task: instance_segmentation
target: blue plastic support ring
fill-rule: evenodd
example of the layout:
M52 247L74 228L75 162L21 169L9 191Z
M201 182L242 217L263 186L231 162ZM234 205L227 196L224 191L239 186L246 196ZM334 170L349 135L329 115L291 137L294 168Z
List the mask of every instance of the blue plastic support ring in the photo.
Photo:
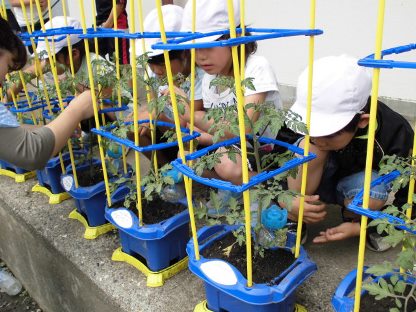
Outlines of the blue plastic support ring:
M169 50L180 50L196 48L228 47L235 46L255 41L269 39L303 35L308 36L314 36L323 34L323 31L319 29L309 29L305 30L287 29L256 28L246 28L246 31L251 33L253 35L227 39L229 40L224 40L200 43L185 43L193 40L212 36L216 35L229 34L229 30L222 30L206 33L198 33L178 39L169 40L165 43L159 42L152 45L152 49ZM236 32L242 32L239 27ZM254 33L262 33L261 35L257 35Z
M387 219L389 223L393 224L397 228L404 230L411 233L416 234L416 230L414 230L405 225L405 220L401 219L401 218L390 215L381 211L374 211L367 208L363 208L363 196L364 190L361 190L354 198L352 202L348 205L347 209L351 211L360 215L368 217L374 219ZM390 173L380 177L376 179L372 182L370 187L373 187L382 183L389 183L397 178L402 174L397 170Z
M385 60L383 58L388 55L395 54L399 54L411 51L416 49L416 44L412 43L410 44L404 45L391 48L381 51L381 60L375 60L375 54L371 54L359 60L358 63L361 66L375 68L388 68L390 69L395 68L416 69L416 62L403 61Z
M187 165L183 164L181 159L177 159L170 163L178 170L188 177L200 183L214 188L226 190L236 193L240 193L277 175L283 173L304 163L316 158L315 154L311 153L307 156L303 156L304 150L297 146L273 139L260 137L259 142L266 144L274 144L285 147L289 150L299 155L301 157L296 157L288 161L279 168L271 171L266 171L258 174L251 178L248 183L246 183L239 185L235 185L228 181L225 181L212 178L205 178L198 175ZM236 137L231 139L217 143L190 154L185 157L186 161L194 160L203 156L212 151L221 147L230 146L239 143L241 138ZM247 135L248 140L253 136Z
M96 134L111 140L142 153L157 150L161 150L172 147L177 146L177 141L166 143L162 143L154 144L142 147L135 145L132 141L125 139L120 138L108 131L116 127L113 125L109 127L103 127L99 130L92 128L91 131ZM181 131L188 134L181 139L184 143L192 140L200 136L200 133L194 131L191 135L189 129L185 128L181 128ZM161 121L157 121L156 124L158 126L163 126L171 128L175 128L175 125L171 123ZM139 124L148 123L150 120L139 120ZM125 122L126 125L133 123L131 122Z

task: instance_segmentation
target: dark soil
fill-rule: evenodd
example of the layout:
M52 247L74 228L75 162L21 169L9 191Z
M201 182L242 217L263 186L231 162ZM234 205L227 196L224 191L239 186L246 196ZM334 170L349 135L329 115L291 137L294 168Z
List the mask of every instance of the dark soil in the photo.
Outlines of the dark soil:
M153 201L149 202L145 200L142 202L143 222L145 224L155 224L170 218L179 213L187 209L185 205L166 202L159 198L155 198ZM129 208L131 210L136 214L138 213L136 206L136 202L132 202ZM112 204L111 208L115 208L123 206L121 202Z
M77 175L79 186L84 187L86 187L94 185L104 180L104 178L101 164L94 164L92 167L82 171L77 171Z
M396 307L395 299L390 297L379 300L376 300L375 297L367 293L361 297L360 311L384 312L388 311L392 308ZM407 311L416 311L416 301L411 299L410 299L407 307ZM408 285L404 293L406 296L409 292L412 286ZM403 306L399 310L404 312L404 300L400 299Z
M26 290L23 289L21 293L15 296L10 296L5 293L0 292L0 311L3 312L43 312L38 305L29 295ZM0 268L5 267L5 263L0 260Z
M280 248L278 249L266 249L264 252L264 258L259 255L253 257L253 282L258 283L276 284L281 281L272 281L277 277L291 265L295 260L295 256L290 252ZM237 243L233 245L229 258L224 253L224 249L236 242L235 237L231 232L219 240L217 240L210 246L203 251L202 254L205 258L215 258L224 260L231 264L240 271L243 276L247 278L246 259L246 245L241 246Z

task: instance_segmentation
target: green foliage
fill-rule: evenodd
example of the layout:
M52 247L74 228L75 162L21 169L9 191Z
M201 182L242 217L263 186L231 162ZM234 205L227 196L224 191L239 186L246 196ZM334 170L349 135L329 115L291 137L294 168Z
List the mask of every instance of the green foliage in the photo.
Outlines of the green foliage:
M268 128L273 133L277 133L285 124L296 131L306 133L306 126L302 123L299 115L287 110L277 110L272 102L265 102L256 104L252 103L246 104L243 108L244 117L247 134L251 134L252 139L248 140L251 148L248 152L248 156L254 156L256 163L254 170L260 173L281 166L293 157L293 153L289 152L277 153L278 152L260 153L261 145L259 139ZM259 238L261 233L267 231L261 223L261 211L268 207L274 202L283 202L288 209L290 209L292 201L296 193L284 190L281 182L286 180L288 176L296 174L297 170L295 169L278 176L251 189L250 194L252 205L256 203L258 207L255 212L258 222L254 229L255 237ZM231 136L240 136L237 104L231 106L227 103L221 103L216 107L212 108L205 113L205 120L213 125L207 131L213 135L214 143L224 140ZM221 162L221 158L225 156L236 163L242 152L236 145L222 148L214 152L201 157L199 161L194 163L194 171L200 176L204 170L211 170ZM232 225L244 225L244 211L235 199L231 198L228 204L218 200L215 193L211 192L210 202L217 210L226 204L230 207L225 217L225 222ZM254 254L262 256L265 248L286 245L287 228L274 232L274 239L259 243L259 239L254 239ZM236 92L234 77L218 76L211 81L210 88L216 88L218 93L228 90L234 93ZM207 216L207 207L201 204L196 213L199 218L210 224L219 224L218 218L213 220ZM245 244L245 228L241 226L234 233L238 244ZM242 81L243 89L255 90L253 78L247 78ZM261 116L254 121L249 117L255 115Z
M416 302L416 284L409 281L416 278L416 235L410 232L397 229L395 223L391 223L386 219L377 219L372 221L369 226L376 227L378 234L387 233L383 240L392 246L404 246L399 252L394 263L388 262L373 266L367 270L367 272L379 277L390 274L390 278L379 278L378 282L371 282L363 285L363 288L369 291L369 294L374 296L378 300L389 297L394 299L396 306L391 308L390 311L408 311L408 303L412 300ZM401 174L398 179L392 183L394 191L407 186L411 178L414 178L414 167L411 166L411 158L404 158L396 156L384 156L380 163L380 174L386 174L398 169ZM393 205L388 206L383 212L403 219L406 223L407 227L414 231L416 230L416 220L407 217L406 212L412 206L407 204L400 208ZM394 271L394 267L400 267L403 271ZM415 202L415 196L412 201Z

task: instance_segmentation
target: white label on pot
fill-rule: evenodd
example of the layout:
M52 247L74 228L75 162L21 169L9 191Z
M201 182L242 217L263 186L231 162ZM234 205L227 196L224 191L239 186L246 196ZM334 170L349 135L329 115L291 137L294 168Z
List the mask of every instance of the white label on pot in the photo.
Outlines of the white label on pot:
M127 210L116 210L111 213L111 215L116 224L124 228L131 228L133 224L133 220L130 214Z
M237 278L233 270L229 264L223 261L217 260L214 260L201 264L201 269L205 275L213 281L219 284L226 285L235 285L237 282Z
M63 186L66 191L70 191L72 188L74 181L72 176L66 176L62 178L62 184Z

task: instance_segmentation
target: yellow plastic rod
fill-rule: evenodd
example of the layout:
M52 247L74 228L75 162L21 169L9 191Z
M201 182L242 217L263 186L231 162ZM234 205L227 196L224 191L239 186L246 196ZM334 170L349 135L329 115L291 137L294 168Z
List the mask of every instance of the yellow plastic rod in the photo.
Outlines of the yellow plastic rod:
M165 62L168 81L169 90L171 98L172 105L176 132L177 136L180 157L185 164L185 157L184 146L182 138L182 133L180 127L180 122L178 109L177 104L177 100L174 88L174 84L171 66L168 51L164 49L164 58ZM184 181L190 218L192 232L196 234L196 226L192 198L192 192L188 177L184 176ZM161 7L162 5L161 0L156 0L156 5L158 13L162 42L166 43L167 39L165 30L164 25L163 16ZM193 240L195 249L195 253L196 261L200 259L198 242L195 235L193 235Z
M240 0L240 26L242 30L241 36L244 37L246 33L245 18L245 0ZM240 73L242 82L245 78L245 71L246 55L245 46L243 43L240 47L240 56L241 68Z
M139 136L138 113L138 99L137 76L136 53L136 47L135 42L132 38L130 41L130 58L132 70L133 95L134 135L135 145L139 147ZM136 184L137 200L137 205L139 220L139 225L142 226L143 224L142 200L141 187L141 175L140 160L140 156L139 152L135 151ZM134 1L130 1L130 12L131 22L129 25L130 33L135 33L135 10ZM142 7L139 7L139 11L142 11Z
M69 55L70 65L70 69L72 77L75 78L75 72L73 58L72 49L72 45L70 39L70 35L67 35L67 43ZM65 26L68 26L67 14L66 5L66 0L62 0L63 15L64 15Z
M244 103L243 91L241 85L241 80L237 46L233 46L232 51L233 67L236 91L240 138L241 144L242 168L242 177L243 183L248 183L249 179L247 161L247 153L246 130L245 126ZM251 222L250 199L249 191L245 191L243 194L245 217L246 243L247 261L247 286L252 287L252 256L251 239L252 241L251 232ZM233 4L232 0L227 0L228 12L230 27L230 38L236 38L236 33Z
M56 90L57 91L58 101L61 111L63 111L64 107L59 81L56 64L52 55L51 49L50 47L48 38L45 38L45 42L46 48L50 62L49 61L50 65L53 76L54 81ZM78 182L73 151L71 139L68 139L67 143L71 161L72 169L73 167L73 174L75 185L78 188ZM45 25L42 14L40 3L40 1L36 0L36 5L42 30L44 33L46 30ZM60 153L61 166L62 168L63 161L62 156ZM65 169L63 169L63 173L65 173Z
M303 223L304 207L305 198L307 182L308 166L307 162L302 165L302 174L301 193L299 209L296 241L295 250L295 257L298 258L300 253L301 239L302 227ZM310 36L309 41L309 50L308 85L307 103L306 118L306 125L309 134L310 127L311 117L312 94L313 76L314 48L314 36ZM310 29L315 29L316 5L316 0L311 0L310 5ZM310 137L308 133L304 140L304 156L309 155L310 145Z
M380 70L379 68L374 68L373 72L372 91L371 95L370 112L367 152L366 157L365 178L364 183L363 206L364 210L369 208L370 193L370 189L372 170L374 143L376 127L377 104L379 84ZM361 294L365 253L365 247L368 217L362 216L361 221L359 246L355 295L354 312L358 312L360 309ZM385 4L385 0L379 0L376 41L375 52L375 59L381 59L381 54L384 22Z
M22 85L25 95L26 98L28 103L29 108L33 107L32 106L32 102L30 97L28 91L26 83L24 79L23 73L20 69L19 71L19 75ZM32 120L35 126L36 125L38 124L37 119L35 115L35 112L32 111L31 114Z
M116 73L116 77L119 82L120 80L120 68L119 49L119 45L118 38L114 38L115 46L115 55ZM114 30L117 30L118 28L117 7L116 0L112 0L113 10ZM123 170L126 175L127 173L126 150L126 149L124 145L122 145L122 154ZM117 89L117 93L118 105L120 107L122 106L121 95L121 89L120 84ZM118 115L118 116L121 121L122 118L122 113L121 111Z
M143 34L144 32L144 23L142 6L142 2L143 1L139 0L139 19L140 33ZM156 138L153 131L155 126L152 121L153 121L153 119L152 112L149 112L149 126L151 133L151 140L152 144L156 144ZM157 172L158 168L157 153L155 152L153 156L153 161L154 171ZM151 98L150 89L148 85L146 85L147 101L148 107L151 100ZM147 52L144 38L141 38L142 50L145 54ZM147 70L145 70L145 79L149 79Z
M94 112L94 117L97 129L100 128L98 108L94 82L93 72L91 63L90 52L89 44L88 39L84 39L84 42L86 54L85 53L87 65L89 80ZM111 194L109 186L109 182L107 169L105 161L105 155L104 150L102 144L102 140L99 134L97 137L99 148L100 158L102 163L104 182L105 180L105 187L107 199L108 206L111 206ZM87 32L84 9L83 0L79 0L79 5L81 13L81 22L84 34L88 33Z

